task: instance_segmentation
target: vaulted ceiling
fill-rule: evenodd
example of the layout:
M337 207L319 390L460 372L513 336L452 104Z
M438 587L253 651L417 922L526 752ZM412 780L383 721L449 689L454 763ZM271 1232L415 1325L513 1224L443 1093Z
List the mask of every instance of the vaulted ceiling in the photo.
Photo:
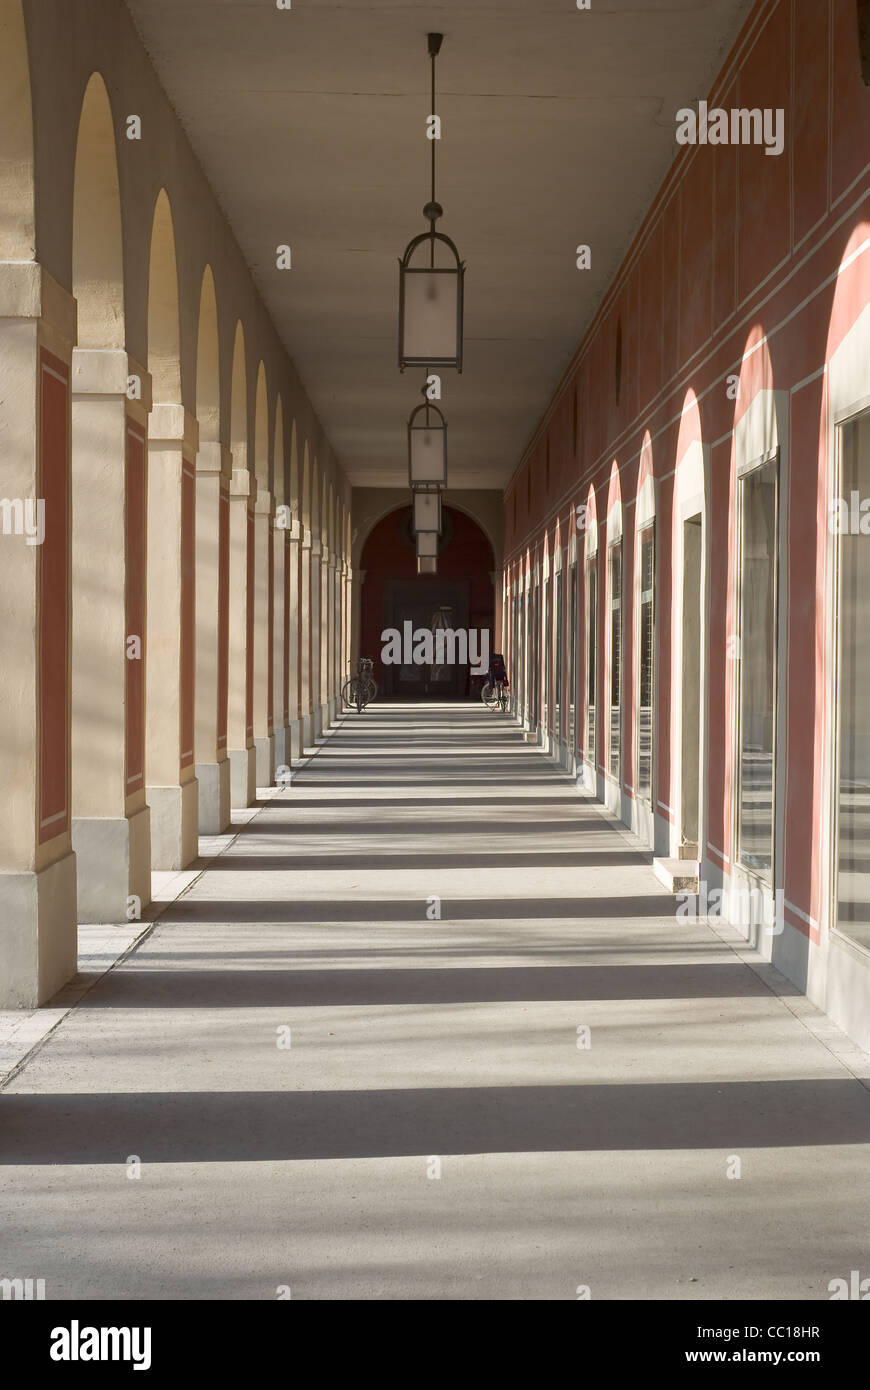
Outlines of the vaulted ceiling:
M502 487L523 450L675 152L675 111L704 96L749 7L749 0L595 0L583 11L571 0L468 0L434 4L396 0L294 0L288 11L267 0L126 0L152 60L226 214L341 463L355 486L394 486L406 480L405 422L418 400L423 372L400 374L396 364L398 259L410 237L425 228L429 152L424 123L430 107L427 31L446 35L437 68L442 137L438 145L438 196L446 211L440 227L455 240L467 264L464 373L444 373L444 409L450 425L450 487ZM592 247L592 271L576 270L575 246ZM292 271L276 268L276 247L292 247Z

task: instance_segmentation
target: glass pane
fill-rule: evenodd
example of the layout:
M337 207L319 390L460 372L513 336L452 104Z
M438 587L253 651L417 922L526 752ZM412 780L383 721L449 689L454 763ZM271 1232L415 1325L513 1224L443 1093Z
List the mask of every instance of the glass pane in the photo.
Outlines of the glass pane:
M651 800L652 767L652 714L654 671L654 545L653 530L651 526L641 534L640 650L640 679L638 735L638 794L642 799Z
M446 484L446 431L441 428L428 428L416 424L410 431L410 479L412 483ZM422 412L418 419L424 419Z
M457 272L412 270L404 272L404 330L403 349L404 357L427 365L456 359L458 354L457 330L458 326L458 296L459 278Z
M575 750L576 718L576 670L577 608L577 568L575 564L570 567L568 626L568 664L567 687L568 719L568 748Z
M555 664L554 689L554 727L558 740L562 739L562 692L563 670L563 616L564 570L560 570L556 578L556 598L554 620Z
M771 873L773 850L776 614L777 470L775 459L739 479L739 498L741 513L739 758L738 781L738 859L743 865L765 876Z
M839 760L837 874L837 915L839 930L870 949L870 698L870 632L865 621L870 584L870 536L851 531L839 537ZM870 415L844 426L841 434L842 464L840 495L849 507L853 491L863 499L870 495Z
M588 608L587 615L587 709L586 754L588 760L593 761L595 754L595 711L597 674L596 670L597 652L597 623L598 619L597 590L597 572L594 559L588 566L587 577Z
M621 552L618 545L610 550L611 636L610 691L610 771L612 776L618 777L620 769L620 723L622 650L621 645Z

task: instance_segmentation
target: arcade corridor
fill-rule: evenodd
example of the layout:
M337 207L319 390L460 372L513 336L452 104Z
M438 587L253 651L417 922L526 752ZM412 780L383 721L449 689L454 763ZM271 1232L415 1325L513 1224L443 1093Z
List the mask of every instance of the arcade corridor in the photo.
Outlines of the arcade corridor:
M285 1285L296 1299L574 1299L581 1285L596 1299L825 1298L831 1274L860 1267L870 1190L870 1061L729 932L675 922L671 901L619 827L505 721L477 706L388 706L347 717L285 789L266 801L129 954L72 1010L5 1089L0 1201L5 1265L41 1271L53 1298L270 1299ZM744 1166L741 1182L726 1178L732 1155ZM139 1180L130 1180L130 1155L142 1160Z
M0 1300L518 1299L868 1301L870 1274L870 0L19 0L0 0Z

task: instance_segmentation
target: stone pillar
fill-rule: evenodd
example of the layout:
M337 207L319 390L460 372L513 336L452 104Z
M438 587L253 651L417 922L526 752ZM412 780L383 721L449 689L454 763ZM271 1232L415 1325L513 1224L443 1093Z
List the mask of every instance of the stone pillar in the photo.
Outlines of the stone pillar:
M289 693L288 712L290 743L287 752L287 764L301 755L300 647L300 581L301 559L300 528L298 520L294 520L290 529L287 555L288 579L286 591L288 608L287 618L289 651L288 672L288 687Z
M504 592L503 585L503 575L501 571L491 571L490 576L493 588L493 610L494 614L493 627L491 635L491 650L502 651L502 617Z
M216 441L201 443L197 458L196 481L196 683L195 770L199 788L199 834L206 835L220 834L231 821L230 766L227 749L227 714L229 618L229 491L232 472L230 450Z
M147 428L151 392L150 375L122 350L74 350L72 356L72 683L72 846L77 858L78 916L82 923L106 923L137 919L151 898L151 834L145 785L146 557Z
M322 648L323 592L322 584L323 570L323 544L321 538L312 538L311 557L311 588L312 592L311 615L312 738L315 739L322 734L323 728L321 704L322 700Z
M227 741L231 773L231 806L242 809L254 804L256 797L256 759L253 737L254 546L254 502L256 494L256 481L247 469L233 469L230 492L230 550L229 657Z
M342 564L340 580L342 623L341 633L339 678L337 686L337 698L339 710L341 712L341 688L349 670L350 654L350 625L351 583L349 566L346 557Z
M76 973L77 961L76 863L71 844L70 752L70 612L71 606L70 361L76 334L76 302L35 262L0 263L0 452L3 498L0 513L0 619L4 636L0 678L0 1008L32 1008L47 1000Z
M350 667L354 670L361 655L370 655L374 658L374 654L362 653L360 649L361 637L361 600L362 590L367 571L361 570L352 571L350 575L351 595L350 599L351 609Z
M308 528L304 528L300 549L300 692L301 750L313 746L313 728L312 709L313 691L312 668L312 577L313 573L312 538Z
M195 460L198 444L198 421L178 403L155 403L149 418L146 665L146 756L147 798L151 811L152 864L156 870L177 870L192 862L198 854L198 785L195 774Z
M328 547L324 546L321 561L322 616L321 623L322 636L321 653L321 722L324 730L330 726L332 721L332 647L334 632L334 584L334 560Z
M289 611L287 602L289 543L288 531L285 526L276 524L274 528L273 555L273 711L274 753L276 768L287 765L290 753L287 723L288 690L287 686L289 654L287 624Z
M254 647L253 732L256 757L256 786L271 787L275 779L275 759L273 687L274 651L273 647L274 615L273 567L274 559L274 520L271 494L258 485L254 505Z

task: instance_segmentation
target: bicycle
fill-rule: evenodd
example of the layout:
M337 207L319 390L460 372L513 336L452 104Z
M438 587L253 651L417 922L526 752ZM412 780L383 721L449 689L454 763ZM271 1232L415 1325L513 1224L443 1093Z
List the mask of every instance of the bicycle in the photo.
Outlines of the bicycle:
M491 710L499 707L503 713L507 711L509 700L509 685L504 658L501 653L492 653L486 680L481 689L481 701Z
M493 680L487 679L481 689L481 701L491 710L499 708L503 713L507 711L509 700L509 684L505 678L500 678Z
M356 708L357 712L361 714L364 708L376 698L378 693L378 687L371 673L373 668L373 660L366 658L360 658L357 663L356 674L347 679L342 688L342 701L349 708Z

